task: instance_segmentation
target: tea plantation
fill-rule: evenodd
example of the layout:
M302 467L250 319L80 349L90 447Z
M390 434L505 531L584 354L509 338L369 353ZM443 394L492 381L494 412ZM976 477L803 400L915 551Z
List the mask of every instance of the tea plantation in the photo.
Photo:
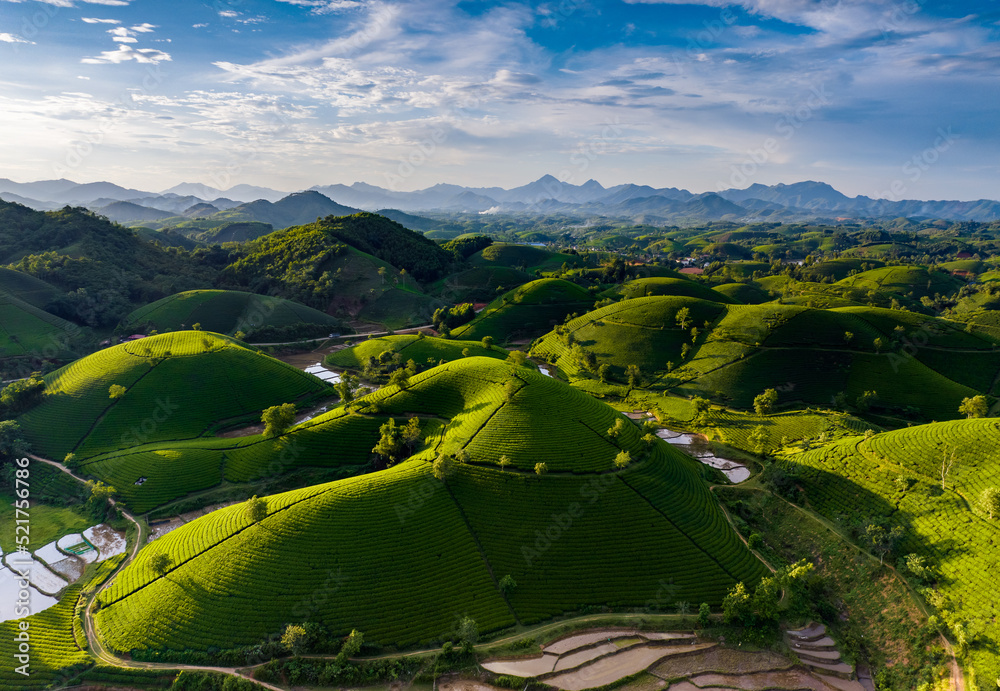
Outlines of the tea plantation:
M238 331L250 334L266 327L277 328L301 325L313 325L339 331L340 321L320 311L289 300L244 292L220 290L195 290L174 294L133 311L122 321L122 329L127 330L148 325L161 332L188 329L199 323L202 330L233 336Z
M554 325L563 321L568 314L583 313L593 308L594 299L587 290L573 283L560 279L540 279L523 285L506 293L492 302L469 323L453 330L452 335L457 339L478 340L490 335L498 344L512 339L534 337L549 331Z
M260 411L269 406L289 402L306 402L329 391L318 378L243 346L229 338L206 332L175 332L138 340L101 350L45 376L46 386L42 402L19 418L26 437L38 453L60 461L71 451L80 461L103 452L131 447L153 440L177 440L201 437L222 421L248 416L259 420ZM111 399L109 391L114 384L125 388L124 395Z
M994 420L964 420L925 425L876 435L870 439L855 437L806 453L788 457L784 464L812 506L831 518L850 526L877 522L904 527L905 535L893 554L900 556L913 553L924 558L931 571L925 596L935 604L940 618L950 625L962 624L969 640L969 658L980 680L993 680L1000 674L1000 661L995 652L1000 639L1000 597L997 590L997 552L1000 541L1000 521L977 508L984 488L1000 486L1000 428ZM942 464L954 461L942 482Z
M462 352L468 350L470 355L503 359L507 357L507 351L497 346L486 349L480 341L468 341L411 335L394 335L364 340L352 347L337 351L326 357L326 364L336 367L351 369L362 369L370 357L378 358L385 352L401 354L404 363L411 359L422 368L440 361L451 361L465 357Z
M720 397L743 409L750 407L755 396L768 388L778 389L781 403L830 405L840 393L852 405L864 392L875 390L882 410L923 420L956 418L963 398L993 393L1000 370L1000 340L986 329L905 311L866 307L849 307L825 310L772 303L757 305L727 305L684 297L647 297L617 302L569 321L564 333L548 333L535 344L533 353L554 363L573 380L594 379L596 366L610 364L610 377L625 382L628 365L639 366L643 385L689 395ZM594 357L590 365L581 357L588 352Z
M336 631L365 630L367 638L384 644L413 645L447 638L459 617L471 615L484 631L535 621L588 605L648 606L665 582L672 582L670 602L653 603L664 608L679 600L716 603L736 581L756 582L766 571L729 528L696 463L659 440L648 446L635 426L609 407L549 377L487 358L467 358L418 374L404 390L391 385L361 400L358 408L384 415L434 411L447 422L424 450L385 471L268 497L269 517L254 525L240 505L218 510L150 544L103 595L97 621L105 641L115 649L196 649L252 643L295 622L318 619ZM469 456L441 480L434 477L431 460L439 453L458 454L463 449ZM149 566L152 556L162 551L172 558L171 570L161 576ZM497 583L509 573L520 585L505 598ZM613 460L624 449L634 462L617 471ZM330 435L328 449L339 454L338 437ZM544 458L549 472L537 474L533 467ZM617 419L624 422L619 432L608 434ZM622 554L629 554L629 569L621 569ZM516 383L508 401L507 381ZM501 454L511 462L501 467Z

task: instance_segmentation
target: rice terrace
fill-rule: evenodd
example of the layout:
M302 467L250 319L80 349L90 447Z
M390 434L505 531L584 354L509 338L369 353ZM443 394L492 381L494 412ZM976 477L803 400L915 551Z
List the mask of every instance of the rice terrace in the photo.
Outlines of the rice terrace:
M661 0L514 1L383 0L0 0L0 522L0 691L1000 691L1000 256L999 15L985 3L870 0Z

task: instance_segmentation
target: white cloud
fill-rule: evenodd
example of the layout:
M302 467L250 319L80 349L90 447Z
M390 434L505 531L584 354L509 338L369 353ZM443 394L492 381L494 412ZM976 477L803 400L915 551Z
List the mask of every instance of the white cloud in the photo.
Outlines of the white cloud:
M136 43L137 39L133 37L128 29L124 27L116 27L118 28L108 30L108 33L112 35L112 40L117 42L126 43Z
M103 51L98 56L82 58L81 63L88 64L118 64L134 60L139 63L157 63L171 60L171 56L167 53L154 49L134 49L130 46L122 44L114 51Z
M83 0L90 4L94 4L108 6L127 6L130 4L130 0Z
M152 32L157 26L147 23L143 23L138 25L130 27L130 31L141 33L145 33Z
M192 28L196 28L195 29L207 27L209 25L206 23L198 23L192 25Z
M231 10L224 10L218 12L218 16L226 18L234 18L239 16L238 12Z
M9 43L26 44L30 44L34 46L35 42L27 40L20 36L9 33L0 33L0 42Z
M364 7L370 3L363 0L279 0L279 1L297 6L310 8L313 14L327 14L341 12Z
M89 24L114 24L116 25L121 23L121 21L116 19L109 19L97 18L83 17L82 21Z

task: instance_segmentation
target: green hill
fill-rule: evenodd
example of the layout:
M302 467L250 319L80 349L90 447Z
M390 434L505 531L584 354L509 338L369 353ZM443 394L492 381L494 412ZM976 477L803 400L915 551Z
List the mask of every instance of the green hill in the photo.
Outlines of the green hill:
M496 298L499 290L508 291L531 281L532 277L524 271L500 266L479 266L450 275L429 287L430 292L443 299L453 303L491 301Z
M907 295L911 293L918 299L923 296L932 296L937 293L944 295L950 295L958 291L967 282L945 272L931 271L923 267L915 266L888 266L857 274L839 281L837 285L868 291L874 291L899 295Z
M711 289L717 292L728 298L735 304L761 304L773 300L772 296L755 283L743 284L745 283L728 283L714 286Z
M308 335L326 335L320 332L341 331L342 325L339 320L322 312L288 300L238 291L209 290L179 292L134 311L123 320L121 329L128 330L147 325L161 332L181 330L200 323L202 330L231 335L242 330L247 336L247 340L253 340L256 333L270 333L283 330L312 330L318 333Z
M564 333L549 333L535 345L534 353L557 363L560 370L580 381L594 379L596 366L610 364L612 377L624 382L627 365L638 365L647 384L686 395L713 396L747 409L755 396L770 387L779 390L781 402L829 405L841 391L851 405L866 391L876 391L882 411L916 420L937 420L957 417L961 399L981 393L996 393L993 386L1000 372L1000 354L994 348L1000 341L983 328L967 332L962 324L904 311L862 307L822 310L790 305L726 305L688 298L652 297L619 302L570 321ZM678 310L689 309L688 329L681 329L677 321ZM588 352L595 358L591 366L581 357Z
M76 325L42 310L1 290L0 291L0 357L23 356L31 356L52 358L66 355L70 349L71 343L80 330Z
M995 618L1000 602L996 584L996 552L1000 539L1000 522L975 509L979 498L986 487L1000 487L1000 428L995 420L965 420L915 427L877 435L868 440L857 437L789 458L783 463L814 508L844 526L864 526L874 521L904 527L905 535L894 555L917 554L925 559L931 575L926 581L925 596L932 598L944 624L963 623L971 644L968 658L979 680L994 680L1000 673L1000 660L995 651L1000 639L1000 625ZM954 454L954 465L942 483L942 462Z
M432 361L451 361L463 358L463 350L469 350L471 356L482 356L503 359L507 358L507 351L497 346L493 346L489 349L484 348L480 341L466 341L414 335L395 335L365 340L352 347L337 351L327 356L326 363L339 368L361 369L371 356L377 359L383 352L400 353L404 363L412 358L419 366L424 366Z
M587 290L573 283L560 279L549 278L532 281L506 293L492 302L469 323L453 330L452 336L459 339L478 340L488 335L499 343L518 338L528 338L544 333L573 313L583 313L591 308L595 299Z
M9 294L37 308L44 310L48 304L61 296L62 292L54 286L31 275L22 272L0 267L0 290Z
M598 296L630 299L639 297L658 296L684 296L730 304L737 302L730 297L705 285L688 279L672 278L636 278L624 284L610 289Z
M183 290L210 286L216 271L186 252L172 251L141 239L136 233L80 208L70 208L49 212L38 212L19 205L0 201L0 263L47 283L64 293L75 292L73 296L63 295L60 306L45 306L58 315L89 326L112 326L137 305ZM44 292L37 282L32 282L33 287Z
M174 531L147 547L102 595L97 624L106 645L121 651L204 649L254 643L308 617L335 632L364 631L367 640L386 645L410 646L445 639L458 617L471 616L483 632L541 620L589 605L644 606L670 581L673 601L718 603L735 581L754 582L767 572L735 536L703 480L698 464L658 440L647 448L637 428L607 406L559 382L532 371L483 358L469 358L418 374L405 391L389 386L363 400L382 415L412 413L444 417L448 423L415 456L384 471L268 497L268 517L254 525L241 505L219 510ZM470 454L467 464L459 461L443 483L432 475L432 457L464 449ZM163 577L151 569L152 556L166 552L173 564ZM636 459L625 470L614 470L613 459L624 448ZM518 586L505 596L497 581L510 574ZM627 425L615 439L605 432L619 418ZM505 382L513 377L516 389L508 402L504 396ZM541 476L530 470L542 458L550 470ZM505 471L496 466L502 453L513 461Z
M224 336L205 332L174 332L122 344L94 353L45 376L46 387L42 402L19 418L26 437L37 453L59 460L72 451L79 460L113 449L129 448L147 441L197 438L221 422L245 417L258 421L262 409L280 403L309 401L329 388L318 379L291 366L247 348ZM126 387L124 395L113 400L108 394L112 384Z
M277 231L241 246L238 258L223 270L220 282L224 287L292 299L321 311L345 318L373 321L394 328L415 323L427 323L435 309L444 303L424 294L416 280L432 280L442 275L452 261L452 255L424 237L388 219L372 214L357 214L349 217L329 217L312 224Z
M557 269L565 262L572 262L575 257L527 245L495 243L494 244L474 254L469 260L473 265L492 266L500 266L517 269L531 273L536 270L547 271Z

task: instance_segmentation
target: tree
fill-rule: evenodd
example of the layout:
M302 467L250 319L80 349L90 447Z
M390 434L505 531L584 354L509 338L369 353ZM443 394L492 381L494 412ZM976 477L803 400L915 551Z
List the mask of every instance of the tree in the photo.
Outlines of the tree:
M867 412L879 399L877 392L873 390L863 392L863 394L857 398L856 403L857 409L862 412Z
M340 666L346 665L350 658L356 655L360 651L364 641L363 634L354 628L345 640L335 660L336 664Z
M762 455L765 453L769 438L769 434L767 430L763 425L760 425L755 427L749 438L749 442L757 454Z
M501 470L505 471L507 466L511 465L512 461L507 455L501 455L499 459L499 463Z
M452 473L454 466L454 456L443 454L439 454L432 465L432 471L435 478L443 482Z
M680 351L680 357L682 361L686 358L691 349L691 345L686 342L682 344Z
M942 458L941 474L942 488L943 492L946 488L946 478L950 473L956 461L956 450L945 447Z
M724 598L722 604L724 621L728 624L738 622L748 625L753 615L753 611L752 596L747 590L743 582L738 582L727 594Z
M1000 490L996 487L989 487L984 489L980 498L980 506L984 513L986 513L991 520L1000 515Z
M504 597L508 597L516 588L517 584L514 578L509 573L500 580L498 585L501 593Z
M989 406L988 399L983 395L977 395L970 398L964 398L957 412L959 412L967 415L967 418L981 418L987 415L989 411Z
M114 384L109 387L109 398L114 399L118 399L123 397L127 391L126 387L118 384Z
M254 523L258 523L266 517L268 513L267 500L256 495L247 501L244 508L245 515Z
M396 425L395 420L390 417L380 428L380 439L372 451L385 460L387 465L392 465L400 458L405 446L403 439L403 428Z
M461 354L463 358L466 358L471 356L471 352L469 348L468 349L467 347L462 350Z
M699 607L699 611L698 620L700 625L704 628L708 626L710 622L711 609L707 602L703 602Z
M850 344L854 337L854 333L850 331L845 331L844 333L844 337L845 343Z
M629 387L634 388L640 384L641 384L641 370L636 364L629 364L626 369L626 374Z
M342 375L341 381L335 387L341 399L342 403L348 404L354 401L357 384L357 379L351 375L346 373Z
M676 322L681 329L686 330L691 322L690 317L690 311L688 307L683 307L676 312L675 317Z
M457 630L458 639L462 643L463 647L467 652L472 650L473 647L478 640L479 636L478 626L474 619L466 615L459 623Z
M881 337L876 337L873 342L873 345L877 353L881 353L885 349L887 344L885 339Z
M408 421L402 432L402 439L410 451L412 453L420 441L421 435L420 421L418 417L411 417Z
M629 451L623 450L615 456L614 463L615 467L619 469L623 469L627 467L631 462L631 456Z
M170 556L165 553L160 552L152 556L149 562L150 566L156 574L162 577L168 572L172 564L172 560Z
M694 421L698 424L703 425L707 423L707 419L711 404L709 400L705 398L696 396L692 400L694 411Z
M755 412L759 415L764 415L769 414L777 403L778 399L778 394L775 389L769 388L754 398L753 405Z
M616 418L614 423L607 431L608 436L614 439L618 437L621 432L624 428L624 421L620 418Z
M519 389L519 378L512 376L505 382L504 389L504 398L505 402L510 402L513 398Z
M893 550L898 542L902 539L904 532L902 527L896 526L890 530L886 530L884 526L876 524L869 524L865 530L865 541L875 554L879 556L880 561L880 565L884 563L884 557Z
M600 365L597 370L597 374L601 382L607 383L609 378L611 369L609 364L605 363Z
M393 371L388 384L398 386L401 390L405 390L409 384L410 374L409 370L404 368L400 368Z
M0 391L0 406L12 415L21 414L40 402L46 384L39 373L32 373L31 377L10 383Z
M266 438L277 437L281 436L294 424L296 407L291 403L286 403L280 405L272 406L264 410L261 417L261 421L265 423L265 428L262 435Z
M281 640L282 646L296 656L302 653L305 646L307 637L305 628L299 625L288 624L282 635Z
M387 273L386 267L380 265L377 272L381 280L381 285L384 285L385 281L385 277Z
M491 350L494 340L492 336L484 336L481 341L482 346L487 350Z
M0 421L0 458L22 457L28 453L29 446L23 435L22 431L18 422L11 420Z
M537 462L534 467L534 471L537 475L541 475L546 473L548 469L546 462Z
M201 331L202 327L200 323L194 323L191 327L193 331Z
M523 352L518 350L514 350L509 352L507 359L507 361L518 367L524 366L527 359L527 355Z

